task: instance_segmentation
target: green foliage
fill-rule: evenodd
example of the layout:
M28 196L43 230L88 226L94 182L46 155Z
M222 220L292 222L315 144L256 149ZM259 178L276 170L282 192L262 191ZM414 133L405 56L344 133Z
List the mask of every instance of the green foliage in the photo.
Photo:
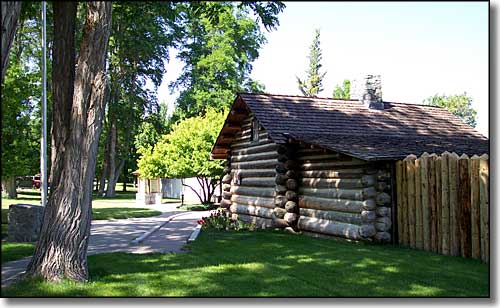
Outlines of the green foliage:
M246 230L251 231L255 231L256 227L255 224L248 224L243 222L239 220L233 220L231 217L231 213L225 209L218 209L215 213L211 213L210 216L201 218L198 222L202 227L203 230L228 230L241 231Z
M322 82L326 72L322 73L320 71L321 67L322 53L320 46L320 30L316 28L315 32L315 36L312 44L310 47L310 53L308 57L310 62L308 70L306 71L307 75L306 79L303 80L296 76L299 89L305 97L306 96L313 97L318 95L323 89L322 86Z
M476 118L477 113L472 107L472 98L470 97L464 92L463 94L453 95L448 96L444 95L439 95L437 94L424 100L424 104L443 107L461 119L470 126L475 127L477 123Z
M1 263L3 264L7 262L18 260L32 255L34 251L34 247L35 247L33 243L14 243L2 242L1 249Z
M224 114L213 109L209 109L204 116L199 116L186 119L174 125L171 132L167 135L163 136L154 148L150 147L143 148L141 151L141 157L138 163L140 175L149 178L165 177L172 178L206 177L221 177L223 168L221 162L210 160L210 152L222 127L225 118Z
M258 49L265 43L265 38L259 27L258 23L249 17L250 13L248 7L229 2L208 2L194 5L185 4L183 11L185 19L182 25L183 33L178 43L179 52L178 56L185 64L183 71L179 78L169 86L171 90L180 89L181 93L177 101L173 117L174 122L184 117L189 117L202 114L206 107L213 107L220 111L228 107L232 104L236 92L250 91L262 92L264 87L249 78L252 67L251 63L259 56ZM266 22L278 22L274 15L275 9L270 9L266 13L268 17ZM260 6L256 3L251 3L250 7L255 8L261 7L264 13L266 5ZM215 11L218 18L214 18Z
M346 79L347 80L344 80L342 85L337 85L333 91L332 97L336 99L349 99L350 97L350 81Z

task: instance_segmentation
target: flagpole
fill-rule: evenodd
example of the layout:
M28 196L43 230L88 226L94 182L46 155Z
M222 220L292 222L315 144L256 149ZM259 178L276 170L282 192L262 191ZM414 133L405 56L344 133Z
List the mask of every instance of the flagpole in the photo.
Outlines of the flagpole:
M41 148L40 166L41 170L41 189L42 207L46 207L47 193L47 120L46 122L47 114L47 103L46 82L47 84L46 75L46 1L42 1L42 125Z

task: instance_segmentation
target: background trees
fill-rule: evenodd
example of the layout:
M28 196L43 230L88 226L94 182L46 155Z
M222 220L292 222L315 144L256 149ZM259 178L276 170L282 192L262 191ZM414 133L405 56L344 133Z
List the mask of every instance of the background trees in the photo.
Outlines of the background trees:
M472 107L472 98L470 97L464 92L463 94L453 95L439 95L437 94L424 100L424 104L435 106L439 106L444 108L460 118L466 123L474 128L476 125L476 117L477 113Z
M350 80L345 79L342 85L337 85L334 89L332 94L332 98L341 99L350 99Z
M297 77L298 88L304 96L316 96L323 90L322 86L322 82L326 72L322 73L321 74L320 70L322 66L321 64L322 54L320 46L320 30L316 28L315 32L315 36L312 43L310 47L309 62L309 67L306 72L307 76L303 80Z

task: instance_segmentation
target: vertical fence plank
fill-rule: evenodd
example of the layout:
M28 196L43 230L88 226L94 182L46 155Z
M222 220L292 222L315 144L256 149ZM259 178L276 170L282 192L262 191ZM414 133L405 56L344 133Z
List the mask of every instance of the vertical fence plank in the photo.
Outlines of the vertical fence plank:
M479 190L479 157L475 154L469 161L470 187L470 192L471 218L471 257L477 259L481 258L480 238L480 229Z
M415 231L416 243L416 248L423 249L423 234L422 213L422 206L421 199L422 201L421 188L421 177L420 158L415 161L415 213L416 227Z
M442 198L441 193L442 189L441 168L442 159L439 155L435 161L435 170L434 170L436 177L436 247L436 251L442 254L442 228L441 224L442 206L441 201L442 203Z
M409 246L415 249L416 245L415 230L416 229L415 212L415 165L416 155L409 155L404 159L406 167L407 190L408 198L407 197L408 203L408 209L407 213L408 217L408 227Z
M407 162L403 161L402 176L403 181L402 184L402 210L403 208L402 215L403 223L405 227L403 230L403 242L405 246L409 246L409 236L408 203L408 190L406 168L406 163Z
M469 164L469 159L467 155L463 154L459 159L458 163L459 179L459 190L458 194L460 225L460 249L462 257L471 257L471 206L470 191Z
M450 250L449 246L450 238L450 226L449 221L450 217L449 198L449 155L451 155L447 152L442 153L441 170L441 207L441 223L442 253L449 256Z
M430 250L430 222L429 199L429 178L428 173L429 153L424 152L421 157L421 178L422 210L423 235L424 250Z
M436 229L436 198L437 193L436 190L436 180L435 165L435 161L437 156L434 153L429 156L428 172L429 180L429 206L428 204L429 209L430 233L430 247L432 252L437 252Z
M489 162L489 158L487 154L485 154L480 157L480 174L479 172L480 183L479 187L480 191L480 216L481 248L481 259L485 262L489 262Z
M458 197L457 193L458 185L458 156L456 153L452 153L449 157L449 167L450 173L449 180L449 184L450 218L450 255L454 256L458 256L460 253L460 238L458 218Z
M396 180L397 190L396 194L397 198L397 223L398 227L397 232L399 245L403 243L403 230L405 226L403 225L402 214L402 170L403 162L401 161L397 161L396 164Z

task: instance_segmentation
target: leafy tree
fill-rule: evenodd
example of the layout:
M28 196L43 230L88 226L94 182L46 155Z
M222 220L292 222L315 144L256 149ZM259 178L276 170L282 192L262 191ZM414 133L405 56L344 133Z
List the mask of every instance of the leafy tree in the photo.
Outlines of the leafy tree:
M92 180L94 176L98 141L100 134L105 105L106 65L106 52L109 37L111 20L111 2L100 1L86 3L86 20L79 51L78 60L74 62L74 44L67 46L68 42L75 42L76 2L54 2L54 34L60 36L54 38L54 63L59 63L62 69L68 71L74 70L74 78L67 83L58 78L53 78L53 97L62 103L53 106L54 117L64 118L68 121L53 122L53 131L56 135L55 145L65 144L56 153L52 162L52 180L50 193L44 215L40 236L32 258L27 268L25 277L36 277L51 281L59 281L65 278L76 281L88 281L87 252L91 221ZM73 90L70 96L65 96L68 84ZM59 52L63 48L67 48L65 53ZM57 73L55 64L53 74ZM59 138L65 139L63 143Z
M222 164L218 161L210 160L210 152L224 122L225 116L226 115L211 108L207 110L204 116L192 117L181 121L173 126L171 132L163 137L156 145L154 149L149 146L141 149L141 157L138 163L139 171L143 176L151 178L163 177L172 178L183 178L196 177L202 189L202 194L200 194L192 187L184 184L192 189L197 195L203 204L209 203L217 185L218 179L222 176L223 168Z
M342 85L337 85L333 91L332 97L338 99L349 99L350 97L350 81L346 79L347 80L344 80Z
M322 73L320 71L321 67L322 53L320 46L320 30L316 28L315 32L315 36L312 45L310 46L309 63L309 67L307 71L306 70L307 77L303 80L296 76L299 89L305 97L306 96L313 97L318 95L323 89L322 86L322 82L326 72Z
M445 108L453 114L462 119L464 122L473 127L476 127L476 117L477 113L472 107L472 98L470 97L464 92L463 94L452 95L448 96L444 95L439 95L437 94L424 100L424 104L427 104L433 106L439 106Z
M178 43L179 52L178 56L185 64L182 73L178 79L169 86L171 90L181 89L181 93L177 101L173 117L174 122L181 118L202 114L208 105L221 111L232 103L236 92L246 91L251 92L263 92L263 86L249 78L252 68L251 64L259 55L258 49L265 43L265 38L257 22L250 17L252 9L261 19L265 26L270 29L275 28L277 21L276 16L285 6L278 2L261 3L257 2L250 2L245 5L228 2L215 2L199 3L184 4L183 11L184 21L181 25L182 33ZM218 18L213 18L216 11Z

